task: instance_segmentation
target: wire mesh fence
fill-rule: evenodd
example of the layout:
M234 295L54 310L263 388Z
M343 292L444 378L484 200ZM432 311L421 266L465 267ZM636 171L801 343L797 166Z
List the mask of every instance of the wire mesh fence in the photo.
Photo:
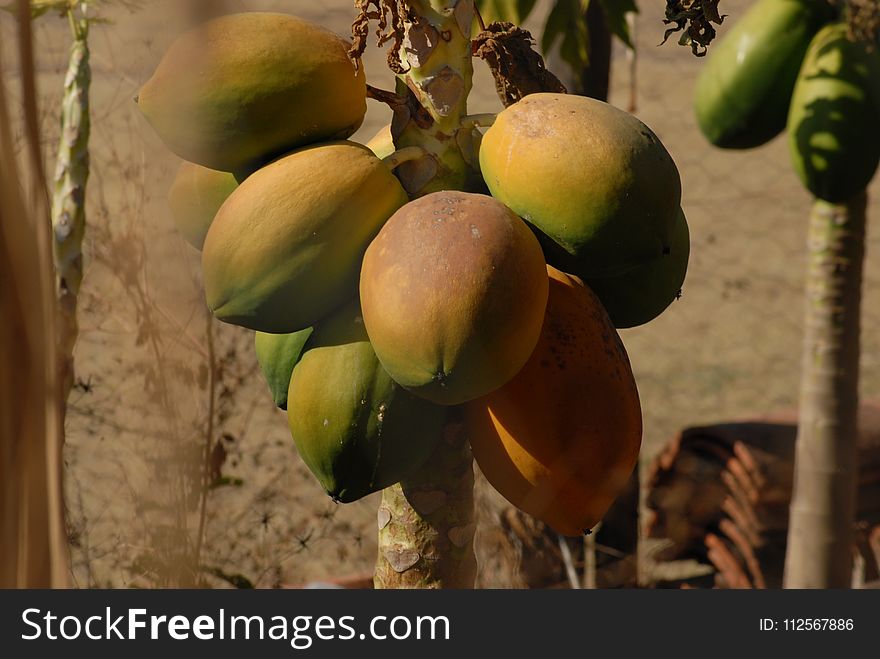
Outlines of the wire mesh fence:
M283 412L275 409L256 366L250 332L211 322L204 308L197 255L174 230L164 196L178 164L144 123L131 100L187 17L181 3L164 0L139 9L108 8L109 23L91 32L94 68L92 166L76 385L71 397L65 454L68 517L75 583L80 586L208 585L273 587L370 574L376 553L376 497L340 507L330 501L296 455ZM644 3L636 22L638 116L656 132L676 160L683 180L683 207L692 231L691 264L682 299L651 325L622 332L641 391L645 425L643 465L683 426L746 418L796 406L800 365L807 222L811 200L792 171L784 137L756 150L724 153L709 146L698 132L692 110L692 90L702 61L672 42L661 47L663 2ZM478 478L480 584L491 586L521 586L522 550L499 525L504 502ZM865 398L880 395L880 192L876 181L870 190L869 229L863 310L862 391ZM51 162L68 40L64 21L42 18L36 31L42 122L47 161ZM345 34L355 13L351 0L238 0L225 3L228 9L286 10ZM611 102L626 108L630 98L631 68L622 46L614 47ZM500 110L489 72L478 62L472 112ZM393 82L382 52L370 46L364 61L371 84L389 89ZM374 102L356 139L364 142L391 119L387 109ZM14 38L12 22L0 17L0 47L8 64ZM749 4L749 0L723 0L721 9L735 20ZM4 71L11 92L18 93L11 71ZM207 463L209 489L202 487Z

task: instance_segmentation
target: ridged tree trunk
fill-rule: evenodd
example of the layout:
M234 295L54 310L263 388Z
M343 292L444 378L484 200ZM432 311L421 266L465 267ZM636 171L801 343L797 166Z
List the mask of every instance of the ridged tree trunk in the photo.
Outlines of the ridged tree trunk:
M852 529L854 521L857 474L857 423L860 341L860 310L866 215L866 194L861 194L846 204L835 205L816 200L811 211L809 234L809 260L806 284L806 316L794 487L789 524L784 581L785 588L846 588L851 585L852 565Z
M409 97L409 104L396 108L391 130L397 149L416 145L426 150L428 156L404 163L397 171L404 186L412 198L442 189L470 189L474 182L472 128L467 122L467 99L472 86L471 32L474 19L474 0L410 0L408 4L416 20L407 24L401 59L405 72L398 74L397 93ZM472 588L477 566L473 548L474 525L473 470L471 450L456 410L452 409L442 442L426 465L409 480L384 490L378 514L379 546L375 580L376 588Z

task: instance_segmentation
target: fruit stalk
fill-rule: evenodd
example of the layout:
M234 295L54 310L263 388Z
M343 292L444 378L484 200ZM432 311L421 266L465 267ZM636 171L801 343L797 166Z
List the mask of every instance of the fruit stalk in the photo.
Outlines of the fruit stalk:
M857 474L857 422L860 340L860 309L866 215L866 193L861 193L845 204L832 204L816 199L811 213L809 235L809 261L806 285L806 311L799 426L796 445L794 490L791 504L784 581L785 588L847 588L851 585L852 557L851 553Z
M88 145L90 132L89 93L91 78L88 42L88 19L75 17L72 8L68 14L74 39L70 52L69 63L65 79L61 115L61 132L54 178L51 211L53 235L53 256L56 274L56 293L59 301L60 323L59 333L62 397L65 401L74 381L73 350L78 334L76 312L78 295L83 275L82 243L85 229L85 207L86 187L89 174L89 154Z
M406 70L398 75L397 92L408 96L409 104L396 108L391 132L397 149L416 145L426 150L426 158L402 164L396 172L411 198L446 189L468 190L474 187L472 125L467 124L467 99L472 86L471 31L474 19L474 0L411 0L408 4L414 22L408 22L400 56ZM375 588L472 588L477 570L473 546L474 529L473 462L469 443L456 410L452 410L441 442L428 462L408 480L384 490L378 514L379 544Z

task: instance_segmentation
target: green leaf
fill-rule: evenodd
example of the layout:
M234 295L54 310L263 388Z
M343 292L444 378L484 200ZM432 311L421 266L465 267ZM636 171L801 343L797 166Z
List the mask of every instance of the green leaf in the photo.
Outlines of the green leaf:
M548 17L542 37L541 48L545 54L549 52L561 38L559 49L560 57L575 70L582 70L589 65L590 44L585 15L589 0L557 0Z
M477 5L484 20L487 24L491 22L500 21L508 21L520 26L524 20L530 15L536 4L537 0L478 0Z
M610 33L618 37L628 48L633 49L635 48L626 19L627 13L637 13L638 9L634 0L598 0L603 10L606 25Z

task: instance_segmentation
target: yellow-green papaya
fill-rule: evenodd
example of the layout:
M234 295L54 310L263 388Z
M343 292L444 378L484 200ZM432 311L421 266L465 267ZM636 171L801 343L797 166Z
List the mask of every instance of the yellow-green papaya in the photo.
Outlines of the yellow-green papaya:
M522 370L499 390L465 405L466 426L476 460L489 483L515 506L541 519L562 535L580 535L595 526L623 490L637 462L642 436L642 419L638 391L624 346L597 298L580 282L549 266L550 285L546 316L537 347Z
M880 158L880 48L869 50L866 45L848 40L846 25L834 24L823 28L813 40L802 66L792 100L788 122L789 147L795 170L805 187L817 198L834 203L845 202L866 188L876 172Z
M394 174L364 146L349 142L334 142L300 149L258 170L244 181L223 204L207 234L202 255L203 274L208 306L220 320L269 333L290 333L310 327L356 294L362 255L387 219L409 200Z
M487 394L513 377L529 357L537 341L546 305L548 285L543 256L538 242L523 221L501 203L486 195L450 191L433 193L405 205L386 224L366 251L361 272L360 292L366 329L380 361L394 380L416 394L441 404L453 405Z
M382 128L365 144L378 158L383 159L393 154L395 150L395 146L391 132L391 125L389 124Z
M445 409L413 395L395 383L382 367L367 337L357 301L333 314L316 328L299 363L294 367L288 394L288 416L291 433L299 454L328 494L338 502L351 502L405 479L429 457L441 438L446 414Z
M353 134L362 123L366 110L366 86L363 67L356 71L347 54L348 44L341 38L319 26L284 13L247 12L217 17L180 36L169 48L153 75L138 93L137 102L144 115L168 147L184 159L215 169L233 172L248 171L294 148L322 141L344 139Z
M214 170L190 162L184 161L180 166L169 190L168 200L176 226L186 240L198 250L202 249L207 232L217 212L224 202L239 184L231 173Z
M540 93L528 96L504 110L483 137L480 153L482 172L491 194L536 228L549 263L583 278L612 276L649 262L668 250L681 196L681 181L674 161L654 133L635 117L599 100L573 95Z
M266 380L276 406L283 410L287 410L287 401L289 385L293 369L302 356L306 344L313 331L313 327L289 334L269 334L261 332L255 332L255 350L258 363Z
M587 280L587 284L598 297L607 311L615 327L619 329L634 327L648 323L657 317L679 297L686 277L690 251L690 236L685 215L680 210L673 234L669 253L661 256L648 263L618 276Z
M734 149L754 148L768 142L785 128L789 105L799 69L811 39L832 16L832 8L826 0L758 0L710 49L705 65L701 69L695 89L694 106L699 127L708 141L718 147Z

